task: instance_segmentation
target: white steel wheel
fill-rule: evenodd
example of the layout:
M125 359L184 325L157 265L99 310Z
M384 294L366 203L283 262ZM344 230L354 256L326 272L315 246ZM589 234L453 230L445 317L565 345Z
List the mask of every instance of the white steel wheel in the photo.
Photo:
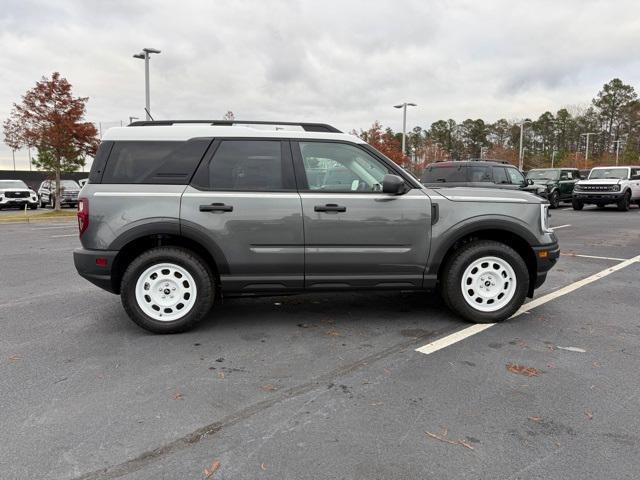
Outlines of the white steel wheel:
M170 322L184 317L195 305L197 296L197 288L193 277L184 267L171 263L160 263L147 268L138 278L135 289L136 302L141 310L148 316L155 320L163 322Z
M511 265L503 259L495 256L486 256L473 261L465 270L461 279L461 286L463 297L467 304L476 310L483 312L494 312L501 309L511 301L515 294L517 285L517 277Z

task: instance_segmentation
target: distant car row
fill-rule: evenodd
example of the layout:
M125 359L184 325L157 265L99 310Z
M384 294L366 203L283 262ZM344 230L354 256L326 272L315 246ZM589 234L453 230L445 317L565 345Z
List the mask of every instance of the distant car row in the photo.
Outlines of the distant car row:
M55 195L56 189L56 184L55 180L46 180L41 183L37 192L31 189L21 180L0 180L0 209L13 207L36 209L39 207L55 207L56 201ZM79 184L72 180L60 180L60 202L61 206L77 207L78 201L78 195L81 188Z
M497 161L480 161L471 160L440 162L428 165L423 174L421 180L424 185L431 188L463 186L506 189L527 191L547 199L552 208L557 208L561 202L571 202L574 209L581 210L585 204L594 204L601 208L609 204L616 204L618 210L626 211L632 203L640 204L640 167L633 166L611 167L595 167L589 171L572 168L559 168L533 169L527 172L526 177L514 166Z

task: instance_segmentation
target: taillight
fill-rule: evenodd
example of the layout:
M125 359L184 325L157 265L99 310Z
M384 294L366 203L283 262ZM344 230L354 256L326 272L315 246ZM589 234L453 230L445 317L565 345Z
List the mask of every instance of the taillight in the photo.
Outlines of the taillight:
M89 223L89 202L87 197L79 199L77 216L78 220L79 234L82 235L88 227Z

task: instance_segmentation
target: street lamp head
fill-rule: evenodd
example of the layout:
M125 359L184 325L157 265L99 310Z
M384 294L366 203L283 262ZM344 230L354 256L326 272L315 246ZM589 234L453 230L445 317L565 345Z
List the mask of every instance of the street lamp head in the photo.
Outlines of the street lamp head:
M404 104L399 104L401 105L394 105L394 108L399 108L397 109L402 108L404 107Z
M145 59L145 54L143 53L138 53L140 54L135 54L134 53L133 58L144 59Z
M408 106L417 106L417 104L413 103L407 103Z
M146 47L148 48L143 48L143 52L145 52L149 54L160 54L161 52L160 50L152 48Z

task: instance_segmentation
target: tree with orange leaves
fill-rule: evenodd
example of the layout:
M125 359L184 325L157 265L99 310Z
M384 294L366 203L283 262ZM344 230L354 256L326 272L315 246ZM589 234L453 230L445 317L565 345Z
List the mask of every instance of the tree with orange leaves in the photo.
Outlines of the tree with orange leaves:
M60 174L64 171L72 171L85 165L85 155L94 155L99 144L98 131L92 123L84 121L88 97L73 97L71 84L56 71L49 78L44 77L23 95L21 103L15 103L9 117L3 124L5 143L14 150L23 147L34 147L38 149L38 156L34 163L38 167L54 174L56 182L56 197L55 208L60 209Z
M401 152L401 144L389 128L383 131L382 125L376 120L368 130L360 130L359 134L355 130L351 133L362 139L375 148L381 153L386 156L399 165L406 166L408 162L408 157Z

